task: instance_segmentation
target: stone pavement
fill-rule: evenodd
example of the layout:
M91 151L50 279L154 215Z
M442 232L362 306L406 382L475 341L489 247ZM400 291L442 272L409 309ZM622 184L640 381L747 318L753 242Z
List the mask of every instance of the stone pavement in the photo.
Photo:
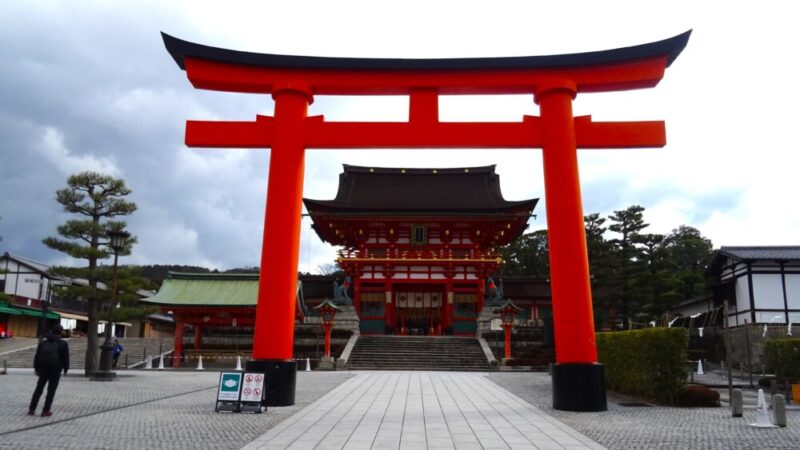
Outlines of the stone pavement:
M361 372L332 392L277 426L244 448L248 450L263 449L451 449L603 449L603 447L488 380L483 373L429 372Z
M62 378L54 401L52 417L26 416L27 408L36 380L31 369L10 369L8 374L0 377L0 449L238 449L353 376L342 372L299 372L296 405L282 408L270 408L267 414L248 414L214 413L219 372L167 371L120 371L118 382L93 382L76 373Z
M26 416L27 405L36 381L31 369L11 369L9 375L0 375L0 449L223 449L258 448L273 439L286 439L279 445L311 446L315 439L323 444L317 448L434 448L438 446L461 448L534 448L533 444L552 445L559 440L579 448L644 449L800 449L800 409L789 410L787 429L761 429L748 426L756 420L754 404L746 404L745 418L731 419L729 408L622 407L618 403L629 399L609 393L609 411L598 413L575 413L552 410L550 380L548 374L524 372L461 373L435 372L298 372L296 406L269 409L265 414L214 413L218 372L168 371L120 371L120 380L110 383L90 382L77 373L62 379L53 407L54 416L46 418Z

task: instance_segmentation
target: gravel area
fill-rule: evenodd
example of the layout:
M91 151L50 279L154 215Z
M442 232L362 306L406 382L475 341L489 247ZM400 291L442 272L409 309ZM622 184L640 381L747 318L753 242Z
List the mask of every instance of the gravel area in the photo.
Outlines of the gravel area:
M489 374L489 379L609 449L782 449L800 450L800 410L793 408L787 411L787 428L757 428L749 425L757 421L755 404L745 402L744 418L732 418L728 407L709 408L685 408L658 406L640 407L624 407L618 403L638 400L612 393L608 394L608 411L600 413L579 413L554 410L551 406L552 394L549 375L545 373L517 372L494 372ZM754 398L752 394L745 398Z

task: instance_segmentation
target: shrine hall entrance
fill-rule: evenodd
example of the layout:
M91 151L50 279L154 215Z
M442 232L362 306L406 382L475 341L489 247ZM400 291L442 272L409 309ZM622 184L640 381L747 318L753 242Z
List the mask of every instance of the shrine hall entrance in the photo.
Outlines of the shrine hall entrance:
M410 291L410 292L397 292L397 304L395 330L397 335L420 335L437 336L442 334L443 326L442 292L432 292Z

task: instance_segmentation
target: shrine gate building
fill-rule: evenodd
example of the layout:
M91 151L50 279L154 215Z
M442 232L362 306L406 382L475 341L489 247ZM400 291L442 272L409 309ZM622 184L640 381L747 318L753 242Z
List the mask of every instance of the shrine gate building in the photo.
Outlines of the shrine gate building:
M523 233L539 199L508 201L503 198L495 166L436 169L373 168L345 165L334 200L303 199L313 223L313 228L323 241L342 247L337 261L352 283L353 300L363 334L438 335L476 335L477 317L483 307L486 279L496 272L502 263L499 247L510 243Z

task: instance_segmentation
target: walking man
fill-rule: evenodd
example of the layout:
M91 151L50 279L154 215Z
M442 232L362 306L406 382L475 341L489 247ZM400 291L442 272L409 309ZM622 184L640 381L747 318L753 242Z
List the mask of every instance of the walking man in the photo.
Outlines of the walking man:
M68 343L61 339L62 327L57 324L45 335L45 339L39 343L34 359L34 369L38 379L29 407L28 415L35 415L37 405L46 384L47 392L42 413L42 417L52 416L51 408L55 393L58 386L62 370L66 376L69 366L69 352Z

